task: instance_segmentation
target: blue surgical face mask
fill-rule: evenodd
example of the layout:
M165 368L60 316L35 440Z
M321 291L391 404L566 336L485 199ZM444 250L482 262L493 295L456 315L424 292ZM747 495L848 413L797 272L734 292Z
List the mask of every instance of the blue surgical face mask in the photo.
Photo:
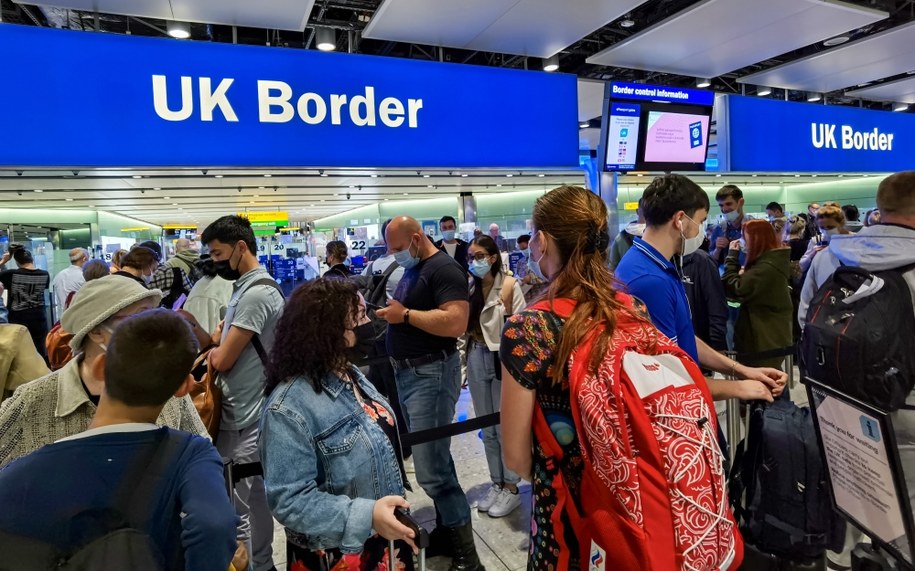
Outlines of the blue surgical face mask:
M727 221L731 223L735 222L739 217L740 219L740 211L738 210L733 210L733 211L726 213L723 214Z
M455 239L456 231L454 230L449 230L447 231L442 231L442 234L443 240L447 241L451 241Z
M351 267L351 258L348 256L347 256L342 263L346 268Z
M821 233L824 239L828 241L832 237L839 234L839 228L833 228L831 229L821 229Z
M479 278L483 278L490 273L492 268L492 264L486 259L481 260L473 260L473 261L469 269L472 274Z
M414 256L411 251L413 246L412 238L410 244L407 249L393 253L394 257L399 266L405 268L403 269L408 270L416 266L421 260L419 256Z
M550 281L545 275L540 267L540 263L546 255L542 253L540 260L534 260L532 254L528 256L527 264L529 271L541 280L546 281ZM533 237L531 241L533 243Z

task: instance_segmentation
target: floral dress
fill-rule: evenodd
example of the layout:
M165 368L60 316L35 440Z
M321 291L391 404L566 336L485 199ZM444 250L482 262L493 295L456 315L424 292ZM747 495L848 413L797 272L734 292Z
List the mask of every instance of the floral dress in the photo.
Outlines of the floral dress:
M557 498L553 488L553 479L561 472L573 498L577 497L583 470L583 462L571 410L569 384L554 385L552 378L553 357L564 321L553 313L539 310L528 310L509 318L504 328L500 352L501 361L517 382L527 389L536 391L537 402L563 451L564 457L560 464L548 459L535 435L532 470L533 502L528 569L540 571L557 571L560 544L556 539L551 518L557 506ZM566 513L560 515L564 530L564 542L571 550L569 570L580 569L578 542Z
M412 550L406 543L397 541L395 545L395 567L391 570L389 562L389 541L377 535L367 540L361 553L343 555L336 549L316 552L296 546L293 541L289 542L289 560L286 568L291 571L413 571L414 565ZM399 451L400 447L395 419L391 416L383 405L363 397L362 407L365 412L385 433L391 441L394 450ZM407 482L402 463L398 455L404 482Z

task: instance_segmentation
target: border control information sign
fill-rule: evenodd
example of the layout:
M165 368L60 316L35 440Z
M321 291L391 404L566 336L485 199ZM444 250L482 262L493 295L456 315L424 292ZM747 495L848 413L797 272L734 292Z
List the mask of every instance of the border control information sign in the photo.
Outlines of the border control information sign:
M874 538L897 557L911 564L913 560L911 549L912 514L892 425L887 414L849 398L808 379L808 390L822 450L825 457L835 503L839 511Z

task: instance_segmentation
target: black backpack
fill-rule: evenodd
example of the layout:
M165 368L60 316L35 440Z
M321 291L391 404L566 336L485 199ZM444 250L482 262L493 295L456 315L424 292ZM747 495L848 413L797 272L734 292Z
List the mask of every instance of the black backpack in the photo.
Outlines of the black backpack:
M392 261L391 263L382 274L376 275L372 273L374 261L368 268L368 280L364 282L360 290L366 302L369 307L367 313L375 331L376 346L384 342L388 324L385 320L378 318L372 306L383 308L387 305L387 284L391 276L399 266L396 262ZM369 355L369 357L377 357L381 355Z
M164 569L184 569L183 554L181 550L167 558L146 532L134 526L147 521L151 512L158 503L156 495L162 476L171 470L175 461L187 446L191 435L170 430L159 431L157 438L127 471L122 484L116 492L110 508L79 513L72 518L71 529L87 535L85 542L74 550L64 551L49 543L0 531L0 571L45 571L50 570L73 571L122 570L143 571L160 571ZM175 522L180 517L176 511Z
M889 412L897 410L903 406L906 398L915 386L915 311L910 290L902 275L915 266L879 272L870 272L861 268L841 266L817 292L809 306L801 346L801 358L808 376L846 395Z
M166 267L172 274L173 278L173 282L168 292L162 292L165 294L160 304L163 308L171 309L181 296L181 295L189 293L185 290L184 283L184 271L176 267Z
M811 413L808 407L799 407L787 400L778 400L771 404L751 404L748 435L738 446L730 476L729 493L735 516L745 541L765 553L796 562L807 562L821 557L826 549L841 551L844 542L845 522L834 510Z

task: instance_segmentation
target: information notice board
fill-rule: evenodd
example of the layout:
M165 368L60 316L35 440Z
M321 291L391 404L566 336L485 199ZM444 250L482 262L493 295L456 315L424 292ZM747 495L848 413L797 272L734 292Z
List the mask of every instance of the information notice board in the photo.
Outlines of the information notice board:
M913 522L911 507L892 423L888 414L837 392L807 378L808 390L818 436L828 470L834 502L838 510L899 560L911 566L913 562L912 546Z

